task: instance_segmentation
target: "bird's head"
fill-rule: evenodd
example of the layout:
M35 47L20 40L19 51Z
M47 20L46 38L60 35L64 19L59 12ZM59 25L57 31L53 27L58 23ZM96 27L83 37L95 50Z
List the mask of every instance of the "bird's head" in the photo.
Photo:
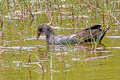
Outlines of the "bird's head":
M45 33L46 36L53 35L54 35L54 32L52 28L48 25L44 24L40 24L37 29L37 38L36 36L37 40L38 40L41 34Z

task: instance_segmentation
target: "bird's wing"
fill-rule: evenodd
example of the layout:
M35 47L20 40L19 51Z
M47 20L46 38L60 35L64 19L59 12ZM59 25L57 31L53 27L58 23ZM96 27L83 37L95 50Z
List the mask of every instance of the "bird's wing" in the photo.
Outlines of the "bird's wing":
M83 30L88 30L99 29L101 28L101 25L96 25L89 27Z
M100 34L101 30L99 29L96 29L92 30L86 30L79 32L75 33L78 35L75 37L79 38L81 42L86 42L84 41L95 39L95 37L96 37Z
M80 41L78 40L80 39L76 38L76 34L71 34L73 35L60 36L56 36L56 44L74 44L78 42Z

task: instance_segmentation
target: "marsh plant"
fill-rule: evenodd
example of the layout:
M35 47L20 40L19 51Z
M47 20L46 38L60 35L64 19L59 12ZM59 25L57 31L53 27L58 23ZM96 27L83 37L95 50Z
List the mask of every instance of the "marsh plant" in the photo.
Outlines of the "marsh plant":
M5 35L10 35L7 37L5 37L5 39L10 40L12 39L13 41L12 35L16 36L15 40L16 39L20 39L19 40L18 44L23 46L24 45L23 43L25 43L25 45L27 45L26 41L24 41L24 38L31 37L35 35L36 33L36 29L40 23L41 25L42 23L51 25L53 28L60 27L68 27L79 28L79 29L83 28L96 24L101 24L104 28L107 26L114 26L115 24L116 28L120 23L119 18L119 8L120 2L111 0L110 1L106 0L97 1L95 0L80 0L82 1L76 0L77 1L69 0L21 0L1 0L0 3L0 15L4 20L4 27ZM97 41L96 42L93 38L92 48L96 48L98 44ZM78 30L73 30L72 33L76 32ZM63 33L67 34L66 32L62 32L62 31L59 33ZM31 41L36 44L38 43L33 41ZM99 36L97 40L99 41ZM113 27L112 27L112 28L116 29Z
M1 77L1 79L5 80L6 79L11 78L11 80L18 79L23 79L25 80L29 78L30 79L40 80L57 79L61 78L61 80L74 79L89 80L87 79L95 80L99 78L99 79L104 77L104 79L112 78L116 79L120 78L118 74L114 74L113 72L119 73L119 60L119 48L117 43L119 43L118 39L114 39L115 43L110 39L109 40L105 37L102 42L103 44L107 44L107 49L111 49L112 53L115 57L109 58L108 57L112 55L108 53L111 51L105 52L98 52L98 54L90 54L94 53L95 49L97 53L97 48L99 45L98 43L100 39L99 36L95 40L93 37L92 42L88 43L88 45L82 43L73 45L71 44L64 45L62 48L60 46L61 51L54 51L46 50L46 46L45 35L41 35L41 36L40 40L36 40L36 36L37 28L40 24L46 24L50 25L53 29L55 29L56 34L64 35L71 34L72 34L82 29L84 29L90 26L98 24L102 25L103 30L104 29L108 26L112 28L109 30L113 32L106 34L109 35L115 35L119 33L120 15L120 1L118 0L0 0L0 31L5 33L2 41L1 36L1 32L0 35L0 71L4 71L0 73ZM117 47L113 47L115 48L114 50L112 46L116 46L115 44L116 41ZM2 42L3 40L4 45L1 44L1 40ZM2 25L2 21L1 20L3 20L3 28L1 25ZM106 58L108 59L100 59L102 58ZM91 48L86 48L86 46ZM90 32L91 36L94 36L91 34ZM8 74L7 76L4 74ZM51 46L50 49L52 49ZM71 29L66 29L69 28ZM92 51L94 52L89 52ZM104 57L99 57L102 56ZM98 59L100 60L95 60ZM20 75L15 75L18 74Z

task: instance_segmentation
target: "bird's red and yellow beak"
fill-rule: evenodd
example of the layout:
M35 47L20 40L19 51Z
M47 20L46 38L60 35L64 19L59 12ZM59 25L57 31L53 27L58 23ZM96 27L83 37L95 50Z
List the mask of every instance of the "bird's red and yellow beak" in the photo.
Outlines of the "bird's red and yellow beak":
M39 30L37 30L37 34L36 39L38 40L40 36L41 32L40 34Z

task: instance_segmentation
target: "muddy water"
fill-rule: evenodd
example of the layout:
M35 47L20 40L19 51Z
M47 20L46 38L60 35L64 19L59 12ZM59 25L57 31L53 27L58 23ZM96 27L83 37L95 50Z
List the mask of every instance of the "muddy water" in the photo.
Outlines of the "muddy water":
M0 80L102 80L119 80L120 78L119 74L120 72L120 61L119 63L120 55L120 39L119 32L120 31L116 32L111 29L104 38L101 44L97 45L96 50L91 49L94 47L95 43L88 43L77 45L53 45L47 46L44 35L42 35L38 41L36 40L35 35L35 30L33 30L23 29L23 33L21 30L17 30L16 28L11 28L10 26L9 30L5 29L4 34L5 32L3 40L1 38L0 53ZM56 27L56 32L61 35L62 32L62 35L66 34L68 31L72 33L73 32L77 30L75 27L74 31L72 28L66 28L62 29L58 27ZM30 34L27 33L32 33Z

